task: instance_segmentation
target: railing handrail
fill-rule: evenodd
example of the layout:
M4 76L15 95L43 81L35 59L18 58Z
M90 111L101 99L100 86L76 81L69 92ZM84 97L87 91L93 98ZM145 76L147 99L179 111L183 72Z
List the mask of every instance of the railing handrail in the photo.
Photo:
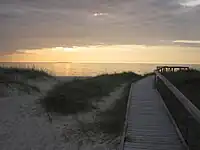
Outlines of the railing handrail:
M156 76L160 78L167 87L176 97L190 114L200 125L200 110L193 104L192 103L189 99L185 97L186 96L182 94L172 83L161 74L157 71L154 71Z
M157 66L157 68L189 68L191 67L181 66Z

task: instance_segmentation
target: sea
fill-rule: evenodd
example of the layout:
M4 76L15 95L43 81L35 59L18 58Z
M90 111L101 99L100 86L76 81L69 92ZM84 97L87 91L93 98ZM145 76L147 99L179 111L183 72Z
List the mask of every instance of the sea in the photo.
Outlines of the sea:
M107 73L118 73L127 71L131 71L140 74L144 74L152 72L158 66L168 65L169 66L187 66L200 70L200 64L166 64L136 63L81 63L61 62L0 62L0 66L14 67L31 68L33 67L39 69L45 70L52 74L52 75L59 76L94 76Z

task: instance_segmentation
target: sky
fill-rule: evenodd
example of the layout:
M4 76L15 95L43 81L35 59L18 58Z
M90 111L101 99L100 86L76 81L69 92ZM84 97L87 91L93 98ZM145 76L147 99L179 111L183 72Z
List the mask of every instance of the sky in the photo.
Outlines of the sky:
M84 62L139 62L182 63L200 63L200 0L0 0L0 61L61 61Z

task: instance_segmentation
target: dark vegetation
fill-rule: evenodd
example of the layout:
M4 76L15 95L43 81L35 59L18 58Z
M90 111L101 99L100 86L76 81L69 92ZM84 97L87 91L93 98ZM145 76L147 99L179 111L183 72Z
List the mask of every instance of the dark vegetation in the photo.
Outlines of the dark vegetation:
M161 80L158 80L157 86L158 90L163 98L168 108L176 122L186 142L190 148L192 150L199 150L200 148L200 125L189 113L179 101L173 94L163 83ZM196 70L191 70L187 71L183 71L171 72L163 73L164 76L173 84L194 104L199 108L200 108L200 100L199 102L200 95L199 91L200 81L200 72Z
M194 70L186 71L180 71L173 73L165 73L164 76L172 82L186 97L190 99L193 104L195 104L199 109L200 107L200 75L200 71L199 71L192 69Z
M140 78L140 76L134 73L130 72L123 72L125 73L107 74L106 74L82 80L77 79L70 82L68 82L62 83L57 85L47 93L45 97L41 99L41 103L44 108L45 108L47 112L54 112L63 114L67 115L68 114L72 114L81 112L85 112L93 109L96 106L93 106L93 102L98 102L101 98L101 97L109 95L110 92L114 91L114 89L124 83Z

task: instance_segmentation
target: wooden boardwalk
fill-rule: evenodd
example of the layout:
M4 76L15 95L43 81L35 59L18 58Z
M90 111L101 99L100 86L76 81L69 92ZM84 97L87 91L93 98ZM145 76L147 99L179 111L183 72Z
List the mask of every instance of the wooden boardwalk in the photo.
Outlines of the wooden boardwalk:
M157 92L153 87L153 83L154 79L152 75L148 77L143 79L134 84L131 91L129 109L127 122L126 137L124 143L124 150L184 150L184 148L170 119L164 106L161 98Z

